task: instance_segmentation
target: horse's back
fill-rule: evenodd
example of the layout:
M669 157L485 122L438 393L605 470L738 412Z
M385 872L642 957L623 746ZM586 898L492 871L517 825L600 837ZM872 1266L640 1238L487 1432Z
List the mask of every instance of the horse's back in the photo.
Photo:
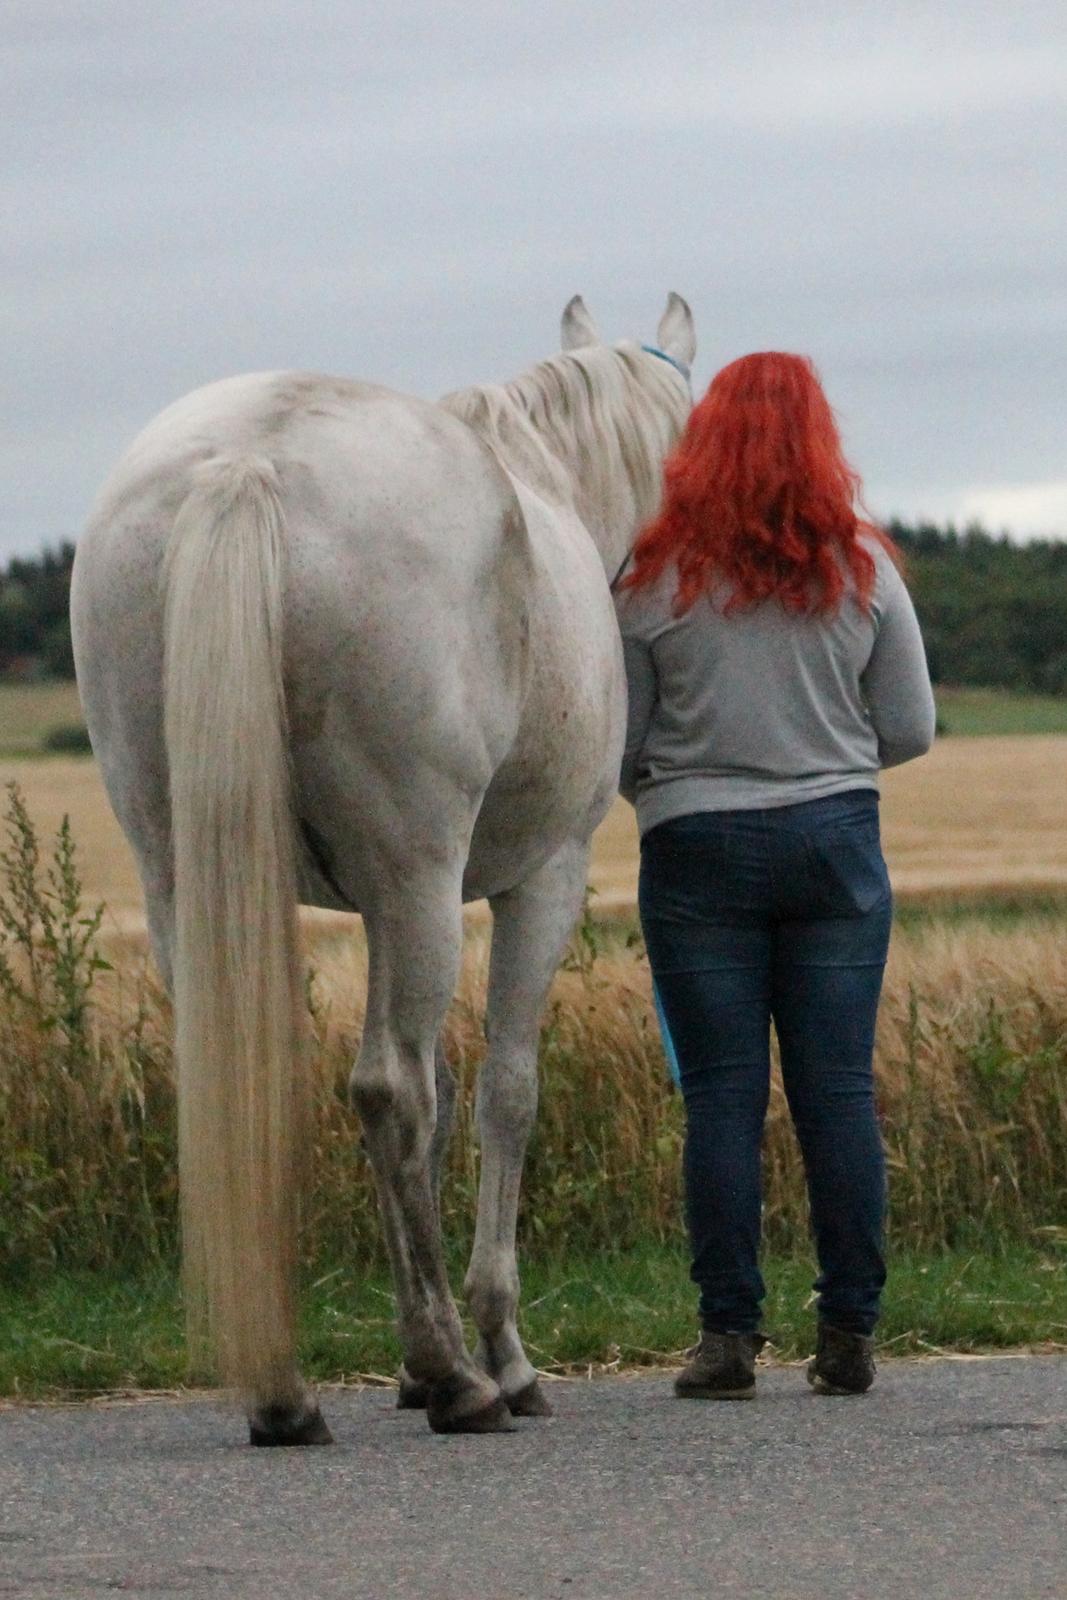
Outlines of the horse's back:
M267 372L225 379L192 392L164 409L131 443L97 496L82 543L83 554L137 537L158 555L200 464L221 457L267 457L279 475L288 518L298 527L322 511L329 526L351 537L387 522L399 534L406 526L433 535L425 513L434 510L442 538L447 537L447 513L467 515L467 539L452 543L455 557L477 557L477 538L468 522L481 510L502 512L515 498L489 452L465 424L430 403L376 385L311 373Z

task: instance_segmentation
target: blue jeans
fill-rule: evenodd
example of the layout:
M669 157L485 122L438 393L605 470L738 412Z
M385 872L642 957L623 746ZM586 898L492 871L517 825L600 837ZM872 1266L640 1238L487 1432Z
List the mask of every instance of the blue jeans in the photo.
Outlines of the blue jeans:
M884 1157L874 1104L872 1062L875 1023L890 932L892 899L880 843L877 793L861 789L774 809L694 813L656 825L642 839L639 905L652 970L678 1058L687 1118L685 1165L686 1210L703 1326L719 1331L757 1331L765 1289L758 1265L761 1219L761 1140L769 1093L771 1020L778 1036L785 1091L804 1159L820 1274L817 1283L819 1317L839 1328L868 1335L876 1324L885 1271L882 1240L885 1200Z

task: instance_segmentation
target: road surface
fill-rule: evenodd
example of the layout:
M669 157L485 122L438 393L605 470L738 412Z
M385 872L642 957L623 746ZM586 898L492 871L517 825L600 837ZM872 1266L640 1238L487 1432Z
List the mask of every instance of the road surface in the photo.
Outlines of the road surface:
M523 1422L509 1436L435 1438L418 1413L396 1412L388 1390L332 1391L323 1400L338 1442L332 1449L256 1452L244 1446L241 1420L210 1399L0 1410L0 1594L35 1600L98 1600L101 1595L279 1600L648 1600L765 1600L1021 1600L1067 1596L1067 1357L886 1363L866 1399L817 1399L795 1367L764 1370L755 1403L677 1402L664 1374L552 1384L555 1419Z

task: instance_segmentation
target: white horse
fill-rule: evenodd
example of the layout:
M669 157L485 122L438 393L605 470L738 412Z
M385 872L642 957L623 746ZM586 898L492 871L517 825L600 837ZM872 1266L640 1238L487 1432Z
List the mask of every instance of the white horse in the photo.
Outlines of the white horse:
M462 390L435 405L346 379L289 373L241 376L198 390L164 411L135 441L101 492L78 550L71 593L74 645L83 706L109 795L140 864L153 949L175 1003L183 1241L193 1325L209 1338L222 1376L244 1394L255 1444L324 1444L331 1437L295 1360L293 1265L306 1098L297 902L362 912L370 954L366 1023L350 1086L373 1165L395 1280L404 1359L401 1404L423 1404L436 1431L489 1431L548 1408L517 1333L516 1213L524 1151L535 1113L538 1028L546 993L582 900L591 834L615 796L625 721L624 675L609 583L659 498L662 461L688 415L694 336L689 306L672 294L653 346L601 344L580 297L563 312L563 351L509 384ZM437 1039L460 972L463 901L487 896L494 914L485 1057L477 1098L481 1172L476 1238L464 1289L480 1338L472 1359L445 1272L436 1193L453 1092Z

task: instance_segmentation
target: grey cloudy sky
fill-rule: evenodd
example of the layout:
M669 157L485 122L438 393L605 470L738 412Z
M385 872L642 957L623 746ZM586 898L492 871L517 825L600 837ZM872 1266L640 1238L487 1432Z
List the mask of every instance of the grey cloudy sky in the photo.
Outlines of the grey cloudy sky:
M0 307L0 555L77 533L95 490L129 437L165 403L204 381L242 370L301 366L366 377L429 396L470 381L509 376L556 347L559 309L581 290L607 337L651 337L667 289L678 288L693 304L700 342L695 384L746 349L802 349L816 358L877 514L932 515L1067 535L1067 13L1062 0L738 4L559 0L494 5L487 0L231 0L7 0L2 9L2 303Z

